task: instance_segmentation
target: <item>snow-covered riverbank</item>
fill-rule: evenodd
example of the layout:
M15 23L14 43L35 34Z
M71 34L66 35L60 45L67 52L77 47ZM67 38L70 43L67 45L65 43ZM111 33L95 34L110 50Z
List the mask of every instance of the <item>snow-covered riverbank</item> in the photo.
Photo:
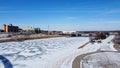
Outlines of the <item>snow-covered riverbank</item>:
M50 63L53 63L61 58L65 56L71 52L75 50L80 46L89 41L90 40L86 37L76 37L68 38L62 37L64 38L55 38L47 39L33 40L29 40L21 42L12 42L0 43L0 54L4 56L9 59L12 63L14 67L15 68L44 68L48 66L48 68L50 68Z
M111 37L110 35L107 39L103 40L102 39L102 43L93 43L95 44L90 43L86 44L83 48L78 49L79 47L83 45L89 41L89 38L87 37L73 37L65 38L67 37L56 38L42 39L34 40L30 40L18 42L12 42L0 43L0 55L2 55L9 59L13 65L14 68L74 68L74 66L77 66L77 68L81 68L79 67L80 65L80 59L76 59L79 60L79 61L76 61L79 63L78 66L74 63L77 56L79 57L79 55L81 56L83 54L89 53L97 51L115 51L117 50L113 47L113 43L110 41L114 38L113 34ZM2 62L0 65L2 68ZM83 56L82 60L84 58ZM85 63L84 65L86 66Z
M102 43L88 44L85 48L84 46L83 50L87 48L87 50L83 51L88 53L85 53L81 52L84 54L80 54L79 52L79 56L76 57L73 62L73 68L82 68L80 67L84 68L82 67L87 68L99 68L97 66L93 66L97 64L96 63L98 63L98 65L101 64L107 64L109 63L105 63L108 61L110 61L112 65L112 62L115 63L115 61L111 61L110 59L116 60L115 56L116 57L117 57L117 59L120 59L117 54L120 54L118 53L113 53L118 51L113 47L114 44L110 41L114 38L113 34L111 37L110 35L107 39L103 40L102 39ZM114 67L116 66L117 68L119 66L119 62L118 64L115 64ZM99 67L101 68L101 67L104 68L108 68L102 65ZM104 58L108 56L109 58L105 59L107 58ZM87 56L88 56L87 58L83 58ZM109 57L111 55L112 55L114 56L112 57L113 56ZM104 59L104 61L102 60L99 59ZM93 58L94 56L95 58L96 59ZM106 62L104 63L105 60ZM88 49L87 47L88 45ZM98 62L96 61L100 61ZM93 61L94 63L92 63ZM109 66L107 67L109 68ZM107 53L104 53L105 52ZM105 54L107 55L104 55Z

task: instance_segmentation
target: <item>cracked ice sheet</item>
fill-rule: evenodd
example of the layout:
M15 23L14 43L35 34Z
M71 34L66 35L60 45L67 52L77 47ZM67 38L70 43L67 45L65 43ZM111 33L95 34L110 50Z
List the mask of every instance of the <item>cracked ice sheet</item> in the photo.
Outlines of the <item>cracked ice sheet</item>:
M0 54L4 56L10 60L13 64L14 68L45 68L47 64L60 58L60 56L64 56L68 53L71 52L76 49L81 45L89 41L89 38L85 37L77 37L67 38L63 37L61 38L56 38L46 39L30 40L25 41L21 42L10 42L0 43Z

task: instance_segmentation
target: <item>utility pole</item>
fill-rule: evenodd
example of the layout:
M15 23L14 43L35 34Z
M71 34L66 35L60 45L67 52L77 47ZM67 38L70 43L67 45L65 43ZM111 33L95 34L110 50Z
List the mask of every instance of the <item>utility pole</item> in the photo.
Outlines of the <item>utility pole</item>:
M48 24L48 36L49 34L49 30L50 26Z

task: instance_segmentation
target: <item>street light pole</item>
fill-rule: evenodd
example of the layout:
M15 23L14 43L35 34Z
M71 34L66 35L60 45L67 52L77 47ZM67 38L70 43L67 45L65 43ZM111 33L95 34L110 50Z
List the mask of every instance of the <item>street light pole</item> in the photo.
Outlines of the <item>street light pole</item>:
M49 30L50 26L48 24L48 36L49 34Z

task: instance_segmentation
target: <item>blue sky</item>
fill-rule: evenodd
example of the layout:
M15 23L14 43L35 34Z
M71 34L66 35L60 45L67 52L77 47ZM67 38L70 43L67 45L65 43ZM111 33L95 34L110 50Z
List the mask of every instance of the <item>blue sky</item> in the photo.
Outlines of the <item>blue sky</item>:
M44 30L44 29L46 30L49 24L50 28L50 30L77 30L81 31L94 30L120 30L120 0L0 0L0 29L3 23L4 24L8 24L13 23L11 24L17 25L21 27L29 26L38 27L39 27Z

